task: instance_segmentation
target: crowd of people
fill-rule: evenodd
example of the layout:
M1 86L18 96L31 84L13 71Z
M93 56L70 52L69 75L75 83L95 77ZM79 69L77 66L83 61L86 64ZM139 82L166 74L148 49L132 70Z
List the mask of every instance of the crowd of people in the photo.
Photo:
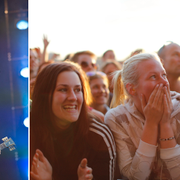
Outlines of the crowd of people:
M62 60L58 61L55 59L56 54L49 60L45 56L49 42L47 37L43 37L44 49L34 48L30 49L30 99L31 103L30 114L30 174L31 180L88 180L92 179L97 180L118 180L122 179L127 180L180 180L180 47L177 43L171 42L166 43L155 52L151 53L146 52L142 49L138 49L131 53L125 60L120 62L116 59L115 52L112 50L105 51L100 60L92 51L83 51L74 53L70 53Z

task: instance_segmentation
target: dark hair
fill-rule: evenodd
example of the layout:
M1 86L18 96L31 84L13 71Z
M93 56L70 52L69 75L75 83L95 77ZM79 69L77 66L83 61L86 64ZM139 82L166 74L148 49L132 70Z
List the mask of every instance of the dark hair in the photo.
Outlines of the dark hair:
M81 82L84 101L83 102L80 114L78 120L74 122L75 136L75 140L86 135L88 131L89 127L89 119L87 106L86 101L86 96L85 81L82 72L79 71L79 67L75 63L67 62L63 62L59 63L55 63L47 65L38 75L35 83L34 90L32 98L32 103L30 121L31 153L31 161L36 149L38 148L43 151L44 154L53 166L55 162L55 153L53 143L53 135L54 131L53 126L51 120L53 114L52 109L52 98L53 94L56 84L57 78L59 74L65 71L73 71L78 75Z
M116 68L120 70L122 67L122 65L117 61L112 60L108 60L102 65L101 70L103 72L105 72L106 67L111 64L115 66Z
M106 53L110 51L112 51L114 54L114 51L110 49L106 51L105 51L102 56L103 57L105 57Z

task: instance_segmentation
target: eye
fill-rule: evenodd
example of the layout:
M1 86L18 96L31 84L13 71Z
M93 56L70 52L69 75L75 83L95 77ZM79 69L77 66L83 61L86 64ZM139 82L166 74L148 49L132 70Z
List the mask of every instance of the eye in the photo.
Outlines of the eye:
M81 88L77 88L76 87L75 92L81 92L83 90Z
M57 91L63 92L66 92L68 90L66 88L62 88Z
M156 75L153 75L149 78L153 79L156 79Z
M166 78L167 78L167 74L163 74L163 77Z

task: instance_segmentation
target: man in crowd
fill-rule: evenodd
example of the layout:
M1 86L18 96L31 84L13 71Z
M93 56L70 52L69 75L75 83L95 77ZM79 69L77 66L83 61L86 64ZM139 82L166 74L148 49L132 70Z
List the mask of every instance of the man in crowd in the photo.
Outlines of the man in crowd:
M161 60L166 71L168 80L170 84L170 90L173 91L180 92L180 46L177 44L172 42L168 42L170 43L166 44L159 49L158 54Z
M75 53L71 59L70 60L76 63L78 63L85 72L93 71L97 70L96 61L96 55L93 53L89 51L83 51Z

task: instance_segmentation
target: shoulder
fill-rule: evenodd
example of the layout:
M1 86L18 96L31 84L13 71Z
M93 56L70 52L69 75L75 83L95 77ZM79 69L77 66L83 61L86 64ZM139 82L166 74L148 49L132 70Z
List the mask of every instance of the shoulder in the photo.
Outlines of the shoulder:
M91 112L96 116L99 118L100 118L101 121L104 122L104 114L101 112L94 109L92 109Z
M173 106L173 111L171 115L172 116L177 116L175 115L180 114L180 93L173 91L171 91L171 98Z
M101 134L101 136L105 136L103 135L108 136L110 136L108 135L112 136L112 133L108 126L105 124L96 120L97 119L92 118L91 121L89 130L90 132L94 132L96 134Z
M110 109L109 109L105 115L104 120L106 124L106 121L110 119L114 119L114 120L119 116L123 114L126 114L127 113L125 108L124 105L120 105L114 108Z
M109 127L105 124L97 121L98 120L92 119L90 125L89 129L90 139L91 137L94 141L98 142L99 141L103 141L106 145L111 146L115 146L115 143L113 135Z

